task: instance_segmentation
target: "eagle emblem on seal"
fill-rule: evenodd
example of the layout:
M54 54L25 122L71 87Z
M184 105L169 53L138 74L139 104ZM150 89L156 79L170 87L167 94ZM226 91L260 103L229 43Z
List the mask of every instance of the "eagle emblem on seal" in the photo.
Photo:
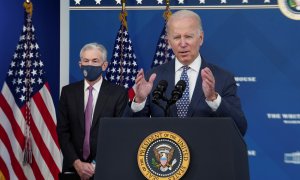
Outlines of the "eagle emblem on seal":
M172 167L176 164L177 160L175 159L173 159L174 149L173 147L167 144L160 144L153 148L154 153L155 157L156 158L152 158L152 164L155 168L159 169L163 172L165 172L169 170L172 170Z

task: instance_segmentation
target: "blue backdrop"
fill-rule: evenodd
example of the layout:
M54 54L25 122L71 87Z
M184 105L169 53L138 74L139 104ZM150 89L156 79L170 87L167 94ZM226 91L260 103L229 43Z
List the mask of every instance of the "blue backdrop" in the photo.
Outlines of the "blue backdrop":
M201 54L206 60L219 65L235 74L239 88L238 90L246 116L248 120L249 128L245 139L248 145L251 179L256 180L295 180L300 178L300 143L298 139L300 135L300 70L300 55L299 51L300 33L300 21L288 18L285 11L294 15L291 17L300 19L300 11L288 4L289 0L247 0L240 0L230 1L222 0L208 1L200 5L201 0L181 0L177 1L173 0L170 5L172 10L183 8L194 9L202 18L204 30L204 45L201 49ZM97 5L95 0L71 1L70 16L70 83L82 79L78 66L80 48L87 42L100 42L107 47L110 60L115 39L120 24L119 20L120 6L117 1L103 0ZM159 35L163 27L163 4L158 4L159 0L143 0L136 1L132 0L127 3L129 32L137 58L139 67L148 70L151 65Z

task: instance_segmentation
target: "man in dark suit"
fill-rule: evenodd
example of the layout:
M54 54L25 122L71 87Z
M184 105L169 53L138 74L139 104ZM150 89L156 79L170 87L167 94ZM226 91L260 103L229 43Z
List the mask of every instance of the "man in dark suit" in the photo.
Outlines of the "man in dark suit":
M63 87L61 94L59 107L57 131L64 159L63 160L63 172L73 171L78 175L77 178L84 179L88 179L94 175L94 167L91 162L96 158L97 139L100 117L114 117L121 116L128 101L127 93L124 88L110 83L104 79L103 80L102 74L106 69L108 65L107 58L107 52L104 46L96 43L91 43L86 45L81 49L79 66L84 76L84 80Z
M167 23L167 39L176 57L176 59L151 70L145 76L143 70L140 70L137 76L135 88L136 95L130 107L125 110L124 116L140 116L163 117L165 112L162 109L152 102L153 96L151 92L153 87L157 87L158 83L162 80L166 80L169 84L175 85L180 80L186 81L186 88L183 93L183 97L177 101L176 105L171 106L170 111L170 116L175 117L230 117L234 120L242 135L246 134L247 122L241 107L240 101L237 95L237 87L233 75L217 66L206 62L201 56L199 50L203 43L204 35L200 17L194 12L186 10L181 10L174 13L169 19ZM165 95L170 95L172 88L168 88ZM163 101L162 106L167 105Z

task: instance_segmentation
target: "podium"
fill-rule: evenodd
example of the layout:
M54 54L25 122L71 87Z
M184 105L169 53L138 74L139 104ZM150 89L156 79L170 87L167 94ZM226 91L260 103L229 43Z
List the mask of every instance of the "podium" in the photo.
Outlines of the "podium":
M231 118L186 118L182 119L171 117L165 118L102 118L100 122L98 138L95 179L126 179L135 180L146 179L140 171L138 166L137 157L139 147L145 138L151 134L158 131L170 131L177 134L185 140L189 148L190 154L190 162L188 170L181 179L194 180L249 180L249 173L247 147L235 124Z

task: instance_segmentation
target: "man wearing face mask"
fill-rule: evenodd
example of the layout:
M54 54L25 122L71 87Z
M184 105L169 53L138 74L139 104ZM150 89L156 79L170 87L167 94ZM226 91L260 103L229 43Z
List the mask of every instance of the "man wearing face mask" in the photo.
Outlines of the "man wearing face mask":
M95 168L93 162L96 158L97 139L99 123L101 117L120 117L128 101L127 92L123 87L110 83L103 78L102 74L106 69L108 65L107 58L107 51L103 45L95 43L91 43L85 45L80 52L80 58L79 65L85 79L68 85L62 88L59 106L57 132L59 137L59 141L63 155L63 172L74 172L78 179L90 179L95 174ZM101 164L105 162L97 162Z

